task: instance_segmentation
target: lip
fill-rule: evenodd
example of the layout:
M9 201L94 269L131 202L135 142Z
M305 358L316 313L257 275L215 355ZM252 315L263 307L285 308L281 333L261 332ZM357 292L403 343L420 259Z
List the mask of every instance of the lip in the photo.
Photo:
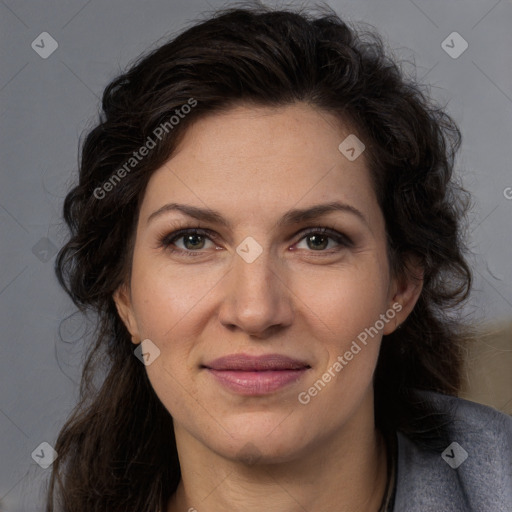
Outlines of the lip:
M310 366L307 362L299 360L279 354L266 354L258 356L253 356L241 353L221 357L203 365L205 368L221 371L267 371L290 370L298 370Z
M258 356L250 356L246 354L233 354L216 359L202 366L222 385L239 394L254 396L268 394L278 390L301 379L311 366L306 362L278 354L269 354Z

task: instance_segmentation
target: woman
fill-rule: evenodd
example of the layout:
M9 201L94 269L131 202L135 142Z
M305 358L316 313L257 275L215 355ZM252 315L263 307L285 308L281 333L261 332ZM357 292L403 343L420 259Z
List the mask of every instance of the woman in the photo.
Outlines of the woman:
M319 16L257 7L221 11L144 57L105 89L100 122L87 136L82 151L79 184L67 195L63 211L72 236L57 256L56 275L77 306L98 312L98 336L83 373L81 401L58 437L46 511L310 511L502 511L511 509L511 419L495 410L457 398L467 332L452 311L468 296L471 280L460 233L467 197L452 175L461 134L452 119L423 94L419 85L404 78L377 35L358 35L330 10ZM106 361L106 380L96 387L92 382Z

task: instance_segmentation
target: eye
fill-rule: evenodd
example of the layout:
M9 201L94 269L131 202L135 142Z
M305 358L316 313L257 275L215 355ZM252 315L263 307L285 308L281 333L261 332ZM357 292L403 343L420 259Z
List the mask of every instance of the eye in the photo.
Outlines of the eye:
M179 230L161 237L159 241L159 245L173 253L180 253L190 257L200 256L204 250L208 249L207 242L211 242L212 248L217 247L213 241L215 238L214 234L208 230L197 228L189 228ZM306 244L306 249L310 249L313 252L324 252L329 253L353 246L353 242L345 235L335 230L325 227L306 230L296 246L295 247L301 249L305 248L298 245L304 240ZM329 247L330 242L335 242L334 247Z
M210 241L215 246L211 240L212 234L207 230L196 228L182 229L164 236L160 240L160 246L165 248L172 252L180 252L188 256L196 256L201 253L198 252L209 248L205 246L206 241ZM177 242L182 241L182 248L177 244Z
M301 238L300 242L305 241L306 248L316 252L332 252L324 250L328 248L335 251L340 250L340 246L343 248L352 247L353 243L347 236L330 228L323 227L307 231L305 235ZM334 241L337 246L329 247L329 243ZM296 248L304 248L297 245Z

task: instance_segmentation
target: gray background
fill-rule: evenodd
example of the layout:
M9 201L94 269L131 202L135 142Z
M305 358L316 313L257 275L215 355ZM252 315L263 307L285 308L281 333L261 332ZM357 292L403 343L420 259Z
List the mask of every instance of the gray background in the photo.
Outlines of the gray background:
M67 235L60 217L63 197L76 178L78 140L82 131L94 125L102 89L124 66L163 37L172 35L206 11L229 3L199 0L121 0L50 0L46 1L0 0L1 34L0 114L2 118L0 202L0 316L2 324L2 356L0 360L0 511L43 511L41 489L51 470L41 468L30 456L43 441L53 444L59 430L77 398L83 339L92 324L79 316L55 280L53 269L56 251ZM511 147L512 137L512 6L511 0L350 0L329 2L341 16L350 21L364 20L376 26L399 56L417 64L417 76L432 86L432 95L444 104L461 127L464 138L458 166L466 187L475 194L469 233L476 284L467 311L483 324L512 319L512 248L511 239L512 197ZM455 30L470 44L467 50L455 60L440 45ZM58 43L58 49L45 60L30 45L43 32L48 32Z

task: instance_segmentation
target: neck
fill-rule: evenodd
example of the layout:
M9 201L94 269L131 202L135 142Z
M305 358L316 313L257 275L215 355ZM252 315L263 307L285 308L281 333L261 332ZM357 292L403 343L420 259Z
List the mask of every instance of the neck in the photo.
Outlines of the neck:
M170 501L167 512L189 511L216 512L220 510L242 509L247 512L278 509L282 512L295 512L299 509L314 512L329 510L345 511L362 510L369 512L378 512L386 490L387 468L387 458L384 440L373 424L365 428L356 421L352 428L320 441L314 446L308 446L303 453L286 462L270 464L258 458L245 457L243 461L228 459L210 450L179 427L175 427L182 477L177 489Z

